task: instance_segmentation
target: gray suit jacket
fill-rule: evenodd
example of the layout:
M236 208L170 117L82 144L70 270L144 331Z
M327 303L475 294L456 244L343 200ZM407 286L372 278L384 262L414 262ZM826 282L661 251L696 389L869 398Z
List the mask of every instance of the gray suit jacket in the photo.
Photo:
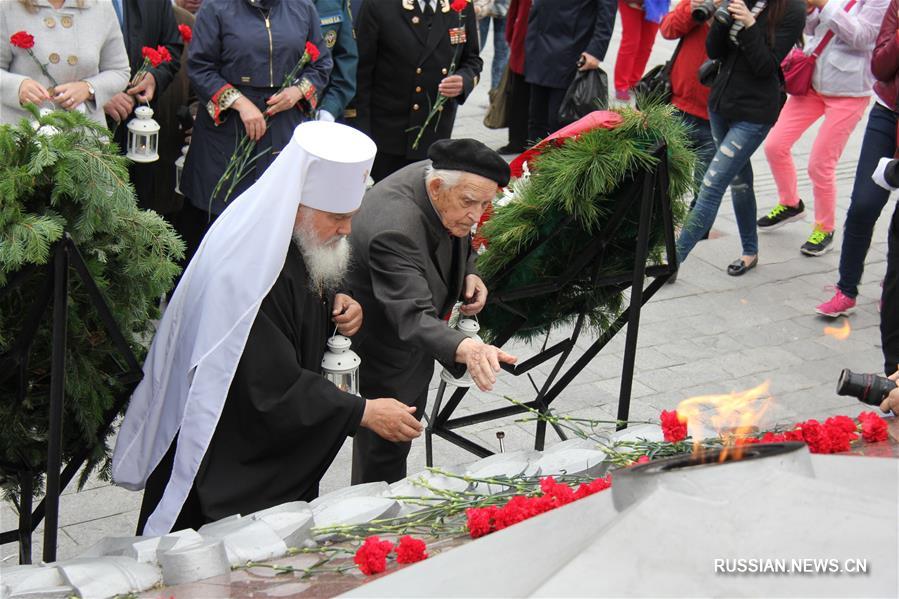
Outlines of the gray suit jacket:
M425 169L431 162L426 160L405 167L382 181L366 194L359 214L354 217L350 239L354 253L348 280L350 290L363 307L364 319L362 328L354 340L354 347L362 359L360 385L364 398L394 397L412 406L425 395L434 367L434 359L452 368L456 347L466 337L457 330L448 328L444 319L461 296L465 275L476 272L474 263L476 255L471 249L470 237L454 238L445 230L427 194L424 178Z

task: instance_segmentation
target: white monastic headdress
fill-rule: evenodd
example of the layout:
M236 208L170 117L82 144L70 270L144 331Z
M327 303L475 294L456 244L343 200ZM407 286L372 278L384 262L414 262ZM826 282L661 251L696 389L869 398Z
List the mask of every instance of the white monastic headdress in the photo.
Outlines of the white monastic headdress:
M213 225L188 266L164 314L143 367L144 377L134 393L116 441L112 470L115 483L132 490L142 489L178 433L179 437L171 477L162 498L146 524L144 535L168 534L180 512L213 435L239 361L258 310L282 270L292 238L298 204L333 213L349 213L359 208L376 150L374 142L361 132L343 125L319 121L300 124L289 143L261 178L229 206Z

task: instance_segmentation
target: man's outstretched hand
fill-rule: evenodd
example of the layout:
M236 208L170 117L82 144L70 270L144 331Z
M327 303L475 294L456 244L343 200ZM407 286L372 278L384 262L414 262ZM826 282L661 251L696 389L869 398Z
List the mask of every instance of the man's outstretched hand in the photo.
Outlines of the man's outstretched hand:
M484 343L472 338L465 338L456 349L455 361L466 365L470 376L481 391L491 391L496 380L496 375L501 369L500 363L513 364L517 361L516 357L509 354L496 347Z

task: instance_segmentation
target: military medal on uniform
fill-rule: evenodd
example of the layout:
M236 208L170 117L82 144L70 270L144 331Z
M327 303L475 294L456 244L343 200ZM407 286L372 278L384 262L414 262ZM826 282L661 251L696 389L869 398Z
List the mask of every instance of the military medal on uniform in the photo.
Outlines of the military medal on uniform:
M467 33L465 27L461 27L449 28L449 33L450 43L453 45L464 44L467 40Z

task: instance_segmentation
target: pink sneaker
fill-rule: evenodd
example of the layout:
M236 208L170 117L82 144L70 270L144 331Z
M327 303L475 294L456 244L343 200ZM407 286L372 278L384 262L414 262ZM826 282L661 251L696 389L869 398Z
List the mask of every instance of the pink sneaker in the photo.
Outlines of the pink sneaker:
M630 102L631 96L629 90L620 90L616 89L615 94L617 100L624 102Z
M819 314L834 318L850 314L854 309L856 305L856 300L845 295L841 290L837 289L835 295L828 301L817 306L815 311Z

